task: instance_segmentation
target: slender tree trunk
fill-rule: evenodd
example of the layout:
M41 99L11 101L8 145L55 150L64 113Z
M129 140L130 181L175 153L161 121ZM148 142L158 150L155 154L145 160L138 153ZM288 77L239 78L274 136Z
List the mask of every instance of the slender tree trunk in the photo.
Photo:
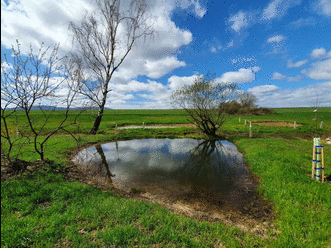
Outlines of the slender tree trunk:
M111 76L108 70L107 75L107 79L104 86L103 87L103 96L101 104L99 106L98 116L96 118L94 122L93 126L90 131L90 135L91 134L95 135L96 134L98 130L103 116L105 104L106 104L107 97L108 91L109 93L108 87L110 80Z
M103 113L103 109L101 110L99 110L98 115L95 120L93 126L90 131L90 135L91 134L95 135L96 134L98 130L102 119Z
M97 132L99 128L103 115L104 111L104 107L106 103L106 100L108 91L104 91L103 96L103 97L101 105L99 105L99 109L98 114L94 122L93 126L90 131L90 135L91 134L95 135ZM105 87L108 88L108 85L109 81L108 81Z
M44 160L44 148L42 143L40 146L40 158L43 162Z

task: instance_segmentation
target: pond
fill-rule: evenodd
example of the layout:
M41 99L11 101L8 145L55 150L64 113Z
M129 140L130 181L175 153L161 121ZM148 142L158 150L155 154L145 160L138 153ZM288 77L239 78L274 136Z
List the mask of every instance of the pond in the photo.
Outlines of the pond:
M189 139L141 139L137 140L120 141L99 145L85 149L76 155L74 162L80 164L82 169L98 180L110 184L123 191L130 192L135 192L145 197L174 209L179 209L189 215L196 215L196 213L208 213L220 219L226 219L230 216L237 218L260 218L253 214L261 204L254 194L256 186L251 177L248 169L243 162L243 155L239 153L235 145L227 141L212 141Z

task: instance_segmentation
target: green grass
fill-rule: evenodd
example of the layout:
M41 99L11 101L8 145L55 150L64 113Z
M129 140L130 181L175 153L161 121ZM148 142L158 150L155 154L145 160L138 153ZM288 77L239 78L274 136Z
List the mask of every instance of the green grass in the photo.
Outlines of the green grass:
M69 244L74 247L132 246L139 244L139 246L157 244L170 245L174 244L178 247L208 247L221 238L221 240L235 247L239 247L243 244L255 243L256 236L248 234L244 235L236 230L218 223L210 224L206 222L199 222L182 216L178 216L155 204L134 200L121 198L109 192L105 192L76 182L64 182L60 175L42 172L35 173L11 180L2 183L1 200L1 215L2 219L1 234L1 244L6 247L49 247L56 244L64 245Z
M77 181L71 182L65 181L62 176L51 169L21 175L1 182L1 247L50 247L58 245L62 247L151 247L156 244L162 247L218 247L222 245L226 247L331 247L331 182L322 184L310 179L312 152L312 142L294 139L265 138L282 134L291 138L302 137L307 131L314 131L314 115L310 109L276 109L276 114L268 116L251 116L254 121L296 121L305 125L302 130L287 128L255 127L259 132L260 138L249 139L244 136L235 134L247 133L247 126L243 126L243 119L248 118L242 116L242 123L238 122L237 116L224 126L225 131L232 134L228 138L237 145L239 150L244 152L245 162L249 164L251 172L260 178L258 190L262 197L274 207L273 214L275 229L271 228L268 233L274 238L263 238L220 223L212 223L194 220L184 216L177 215L155 204L120 197L109 190L100 190ZM190 137L203 137L193 128L159 129L139 129L120 131L116 135L110 126L114 121L109 114L109 119L105 118L98 134L93 136L80 133L81 145L139 138ZM182 112L171 110L149 111L109 110L117 113L117 123L122 125L126 124L155 123L185 123L185 117ZM69 156L77 144L70 136L61 134L53 137L48 143L46 149L46 157L56 162L61 166L65 166ZM319 111L319 119L323 116L324 128L320 131L327 135L331 125L330 107ZM325 145L325 175L331 175L331 146ZM32 161L38 158L29 146L24 148L23 159ZM86 114L81 124L87 131L93 123Z
M254 141L247 139L239 139L236 143L240 150L245 151L245 161L251 165L250 170L260 177L260 183L259 192L269 201L273 204L277 213L276 224L281 233L273 245L280 247L285 244L289 247L325 247L326 244L331 245L331 201L330 195L331 191L330 183L326 183L322 184L314 181L308 176L311 172L311 152L312 150L310 142L306 142L294 140L272 139L254 139ZM329 146L325 148L325 157L331 158L331 150ZM326 174L330 175L331 171L329 159L328 159Z
M290 137L301 136L313 136L315 129L315 114L312 108L290 108L286 109L275 109L275 114L259 116L241 116L241 123L238 122L238 116L232 116L229 121L225 123L222 129L229 132L239 132L243 133L248 132L248 125L244 126L244 119L254 122L259 121L283 121L292 123L295 121L302 126L295 129L288 127L270 127L253 125L253 131L258 135L286 135ZM115 127L115 123L119 126L130 125L142 125L143 121L145 125L156 124L179 124L190 123L189 117L184 110L106 110L100 126L99 133L106 134ZM319 108L317 117L318 121L318 131L320 135L327 134L331 134L331 108ZM92 111L85 111L78 119L78 124L68 128L71 131L75 133L87 133L92 126L94 119L92 115ZM12 116L8 121L9 127L12 134L16 134L16 119L18 120L20 128L27 130L27 124L23 111L18 111L16 118ZM58 122L64 114L64 111L59 110L49 121L44 132L45 133L56 128ZM44 117L40 111L31 111L31 118L37 126L43 123ZM69 117L66 123L72 123L74 114ZM319 129L320 121L323 121L323 129ZM94 111L94 115L98 112Z

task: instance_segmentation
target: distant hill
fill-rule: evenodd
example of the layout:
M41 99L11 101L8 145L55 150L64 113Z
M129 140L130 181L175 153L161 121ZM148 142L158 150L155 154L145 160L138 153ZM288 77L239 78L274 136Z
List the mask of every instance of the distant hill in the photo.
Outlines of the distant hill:
M39 106L34 106L30 109L33 110L41 110L39 109L46 110L53 110L55 107L55 110L66 110L66 108L62 107L58 107L43 105ZM80 110L84 108L81 107L77 107L73 108L69 108L72 110ZM91 108L86 108L89 110L98 110L98 107L89 107ZM17 108L17 110L24 110L21 108ZM105 110L111 109L109 108L105 108ZM7 109L10 110L14 108L12 108Z

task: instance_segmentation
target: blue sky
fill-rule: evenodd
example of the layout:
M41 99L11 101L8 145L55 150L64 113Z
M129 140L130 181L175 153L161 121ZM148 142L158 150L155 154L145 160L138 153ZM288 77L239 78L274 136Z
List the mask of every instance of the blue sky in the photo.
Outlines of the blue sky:
M257 96L259 106L276 107L312 107L315 103L318 96L319 106L331 106L331 0L302 0L238 1L156 0L151 2L154 27L157 35L146 43L138 42L127 59L115 74L111 86L113 90L108 97L107 107L116 109L125 108L172 108L170 98L171 91L183 85L192 83L196 74L215 73L217 82L236 82L241 90L251 92ZM30 43L36 47L42 42L49 44L60 43L60 54L67 54L72 48L68 25L69 21L79 21L85 9L90 10L94 8L90 1L76 0L67 2L34 0L1 1L1 43L2 53L11 53L7 49L19 39L22 44L22 49L28 49Z

